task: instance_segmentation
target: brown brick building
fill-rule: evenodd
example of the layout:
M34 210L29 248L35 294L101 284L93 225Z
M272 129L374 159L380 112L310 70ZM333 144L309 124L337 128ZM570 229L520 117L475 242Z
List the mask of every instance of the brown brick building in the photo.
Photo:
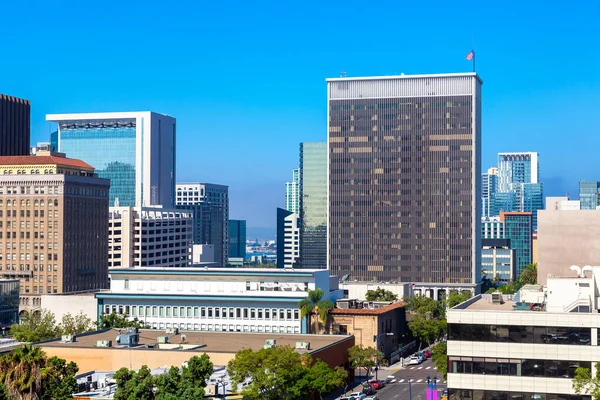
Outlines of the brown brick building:
M326 328L319 324L322 333L326 333L354 335L356 344L365 347L377 347L377 341L373 339L379 335L379 347L386 358L393 352L399 349L399 345L407 342L410 334L407 326L404 301L383 305L379 308L356 308L357 300L341 300L337 302L337 307L349 307L347 308L336 308L330 311ZM370 307L368 303L364 302L362 307ZM386 335L386 333L393 333L393 335Z
M107 258L108 254L108 201L109 181L97 177L93 167L82 161L68 158L59 153L40 152L35 156L16 156L0 157L0 278L20 279L20 306L21 310L39 308L41 294L68 293L108 288Z

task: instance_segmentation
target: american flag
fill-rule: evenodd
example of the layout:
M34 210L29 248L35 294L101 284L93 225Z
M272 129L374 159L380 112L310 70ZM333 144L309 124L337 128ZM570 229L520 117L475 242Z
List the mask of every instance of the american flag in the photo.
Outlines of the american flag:
M470 61L474 58L474 50L471 51L471 52L467 54L466 59Z

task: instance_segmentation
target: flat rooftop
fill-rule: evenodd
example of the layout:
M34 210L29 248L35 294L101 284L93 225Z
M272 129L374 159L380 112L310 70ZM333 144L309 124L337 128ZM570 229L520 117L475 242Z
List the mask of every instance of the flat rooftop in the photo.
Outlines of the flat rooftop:
M158 336L169 336L169 344L182 344L181 334L185 335L185 346L202 346L186 350L193 352L212 352L235 353L240 350L249 348L256 350L262 349L267 339L276 339L276 346L283 346L288 345L294 348L297 342L310 342L310 348L309 353L329 346L352 337L347 335L318 335L286 334L276 333L270 334L262 333L215 332L181 331L178 335L166 334L164 330L140 329L139 334L139 345L130 348L134 350L138 348L145 349L144 345L156 345ZM74 343L62 343L60 339L38 344L42 347L94 348L98 340L112 340L112 347L105 350L120 349L125 347L116 345L116 336L125 333L125 329L110 329L77 336ZM153 351L162 351L157 348ZM174 350L168 348L164 350Z
M513 305L516 304L511 300L504 300L503 303L497 304L492 303L490 299L483 298L479 298L479 299L473 302L467 306L461 309L474 310L482 310L491 311L495 310L508 311L514 311Z

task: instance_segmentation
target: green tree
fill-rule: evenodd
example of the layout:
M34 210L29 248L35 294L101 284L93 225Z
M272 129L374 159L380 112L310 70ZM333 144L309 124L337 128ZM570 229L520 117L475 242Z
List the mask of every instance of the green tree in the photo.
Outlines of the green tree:
M446 300L446 304L447 308L452 308L461 303L471 298L471 293L469 292L461 292L454 290L449 292L449 294Z
M408 325L414 337L420 341L419 351L423 343L427 343L429 346L435 341L445 335L446 331L446 320L442 319L427 318L426 316L421 315L417 315L408 321Z
M30 345L26 345L0 357L0 380L7 388L10 398L17 400L36 400L41 397L42 389L42 382L44 378L44 369L46 365L46 360L45 353L38 347L34 347Z
M43 310L30 313L26 312L22 315L20 324L13 324L10 329L10 334L12 335L18 340L22 342L36 342L53 339L60 336L60 331L57 327L54 314L47 310L41 309Z
M117 371L114 376L117 386L117 390L114 396L114 400L154 400L155 396L154 390L155 386L155 380L148 366L144 365L136 372L131 371L126 368L122 368Z
M515 294L519 289L519 288L516 283L510 283L498 287L496 288L491 288L485 293L490 294L495 292L499 292L503 294Z
M7 390L6 387L3 383L0 383L0 400L10 400L10 398Z
M365 376L369 376L369 370L377 365L377 359L382 360L382 357L378 350L372 347L366 347L366 348L361 345L356 345L348 349L349 355L349 360L353 368L360 368L365 369Z
M366 293L366 301L375 301L392 302L398 300L398 296L392 292L379 287L375 290L368 290Z
M78 388L77 382L75 376L80 368L73 362L66 363L66 360L53 356L47 360L47 364L42 373L44 379L42 384L43 390L42 400L72 400L72 394L76 392Z
M317 362L310 367L305 375L305 379L308 383L309 391L316 393L319 397L322 400L323 396L338 388L342 387L348 376L348 373L343 368L337 367L334 371L324 362L318 359Z
M102 314L98 324L100 329L121 328L133 327L142 328L150 328L143 321L136 318L130 320L127 315L122 316L114 312L110 314Z
M537 284L537 273L538 275L537 267L537 263L533 263L525 266L521 271L516 281L519 288L525 285L530 284Z
M330 310L334 308L334 304L329 300L322 300L324 293L322 289L319 288L315 290L309 290L307 298L302 300L297 304L300 309L301 318L307 317L307 326L309 334L312 331L311 326L311 317L316 310L319 316L320 321L325 325L327 325L327 318ZM314 331L318 331L318 321L317 324L317 329Z
M63 334L75 335L93 331L97 330L97 323L93 321L86 315L82 311L80 313L74 316L69 313L64 314L61 322L58 327L58 330Z
M445 314L445 310L443 304L440 302L425 296L415 296L413 297L405 298L404 300L407 304L406 308L410 313L423 316L427 316L427 318L443 318Z
M432 356L432 360L435 365L438 372L439 373L443 374L444 378L448 377L447 376L448 365L447 350L447 343L442 341L431 347Z
M205 393L204 389L207 385L207 381L213 373L214 367L208 355L204 354L200 356L193 356L182 369L181 377L182 387L181 398L187 400L192 400L204 397Z
M301 355L289 346L276 347L255 351L251 349L244 349L238 352L233 360L229 361L227 368L235 391L242 382L250 380L249 384L243 387L241 395L253 400L298 400L306 398L306 392L302 393L307 381L303 378L307 372L307 367L310 363L310 356Z
M581 367L576 369L572 384L573 388L577 394L582 394L591 395L593 399L600 399L600 362L597 362L595 366L596 368L596 373L592 374L591 370L588 368L583 368Z

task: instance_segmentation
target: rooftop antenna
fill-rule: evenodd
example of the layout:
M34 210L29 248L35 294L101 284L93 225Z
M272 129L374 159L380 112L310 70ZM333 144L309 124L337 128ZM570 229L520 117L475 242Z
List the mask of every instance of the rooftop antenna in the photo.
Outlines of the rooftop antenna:
M340 76L341 78L345 78L347 76L347 72L343 70L341 71L340 72Z

